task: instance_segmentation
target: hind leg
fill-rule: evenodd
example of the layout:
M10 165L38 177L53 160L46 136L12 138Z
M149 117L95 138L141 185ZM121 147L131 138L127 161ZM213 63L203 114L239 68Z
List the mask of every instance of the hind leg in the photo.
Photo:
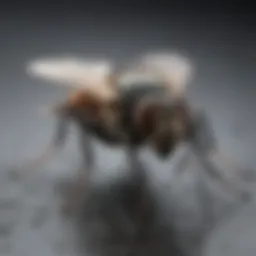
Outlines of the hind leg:
M237 181L232 177L229 178L210 158L209 160L209 156L205 156L203 152L200 151L195 145L191 147L192 151L198 159L200 163L203 167L207 175L208 175L216 181L217 181L219 186L226 191L237 198L246 201L250 198L250 194L247 189L245 189L242 187L238 186Z
M256 178L256 174L255 170L249 168L245 168L241 165L234 159L230 157L230 156L219 151L215 151L217 152L213 152L210 156L210 158L212 161L224 166L226 168L233 171L235 176L236 176L244 182L254 182Z
M204 169L209 176L217 181L220 186L225 190L227 190L239 198L248 199L248 192L238 187L235 176L228 178L222 169L222 165L225 169L228 168L234 170L241 170L235 162L230 160L219 150L219 146L211 123L209 119L203 111L199 111L195 119L195 126L196 132L194 137L189 141L190 148L202 165Z

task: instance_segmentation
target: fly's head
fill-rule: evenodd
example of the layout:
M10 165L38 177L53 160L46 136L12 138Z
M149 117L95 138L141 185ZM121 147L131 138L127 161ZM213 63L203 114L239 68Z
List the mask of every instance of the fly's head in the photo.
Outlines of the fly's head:
M177 101L173 103L169 103L167 104L163 101L158 102L150 101L141 108L137 116L139 121L138 126L142 134L147 137L147 140L151 146L156 152L160 157L166 157L174 151L177 145L186 140L192 135L193 131L191 119L190 112L187 105L182 101Z

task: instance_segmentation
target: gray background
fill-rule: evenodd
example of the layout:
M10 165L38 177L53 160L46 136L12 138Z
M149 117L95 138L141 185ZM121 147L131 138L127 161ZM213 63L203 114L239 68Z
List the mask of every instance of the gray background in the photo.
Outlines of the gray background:
M38 111L40 107L52 103L66 95L64 90L43 82L30 79L24 72L24 63L28 60L44 55L67 53L89 55L110 56L118 60L122 60L142 51L156 49L176 49L186 52L196 64L197 74L189 90L189 96L192 103L205 109L211 118L221 146L241 164L254 169L255 163L256 123L255 119L256 97L255 81L256 53L255 24L252 10L245 11L241 6L236 9L217 8L195 9L194 5L179 7L175 5L166 7L155 5L126 6L117 8L116 4L102 6L79 4L53 4L45 9L41 3L28 4L20 2L18 6L13 3L4 5L1 11L0 24L1 41L0 46L0 162L1 169L0 201L0 255L54 255L60 248L64 249L62 234L72 234L64 229L71 228L57 217L58 206L54 203L54 185L57 180L73 176L72 171L79 166L79 157L74 138L69 142L68 148L41 172L33 176L25 183L20 184L7 182L6 172L11 166L19 164L36 155L44 148L49 140L54 127L54 120L41 117ZM255 255L256 229L255 223L256 205L253 201L238 213L227 226L222 227L211 241L209 247L209 255ZM109 170L117 170L123 163L123 152L98 145L98 164L101 171L100 177ZM158 170L156 179L161 185L169 174L170 161L163 163L153 157L147 157L147 151L144 158L153 171ZM31 227L31 220L43 209L47 209L49 218L40 229Z

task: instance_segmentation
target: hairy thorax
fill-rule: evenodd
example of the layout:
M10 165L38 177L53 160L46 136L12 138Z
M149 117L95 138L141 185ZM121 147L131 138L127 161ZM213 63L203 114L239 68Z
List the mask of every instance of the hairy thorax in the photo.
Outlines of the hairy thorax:
M96 96L87 92L83 91L76 91L69 96L68 103L72 119L78 124L81 129L96 137L102 141L108 143L114 144L118 144L122 141L118 125L119 115L120 110L119 107L119 102L115 99L108 101L104 101Z
M125 91L121 91L117 99L109 101L103 101L95 96L83 91L76 91L70 95L68 102L72 117L79 126L85 131L96 137L103 142L110 144L129 144L137 147L145 143L149 143L159 154L166 155L170 153L179 141L186 139L192 131L190 116L186 103L181 100L174 102L170 101L164 89L159 86L134 86Z

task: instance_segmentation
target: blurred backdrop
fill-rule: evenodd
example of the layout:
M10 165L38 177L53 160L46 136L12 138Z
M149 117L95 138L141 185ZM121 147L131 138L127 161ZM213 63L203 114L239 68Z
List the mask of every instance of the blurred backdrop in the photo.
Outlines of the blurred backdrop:
M60 99L66 95L64 89L55 87L47 83L29 78L24 71L26 61L42 56L66 53L87 56L111 57L118 61L125 60L146 51L162 49L173 49L186 53L196 65L196 76L187 93L192 103L205 109L209 114L221 146L225 150L239 162L249 168L256 168L256 121L255 117L256 105L256 33L254 8L245 2L227 1L202 2L196 1L171 1L167 4L162 1L96 1L48 1L20 2L10 1L1 3L0 14L0 162L0 184L0 197L4 200L11 198L17 200L15 208L19 204L20 188L15 185L10 185L3 174L10 166L18 164L40 152L52 136L55 120L44 118L39 114L40 107ZM22 196L26 210L11 210L7 214L7 209L1 206L0 220L16 230L8 233L0 232L1 255L54 255L51 246L47 246L55 235L52 229L58 225L58 218L54 217L40 232L31 230L27 220L32 212L25 206L30 204L40 208L39 202L47 203L52 184L50 180L57 174L79 166L79 157L75 144L71 142L68 148L54 161L38 176L47 174L44 179L35 179L34 186L27 194ZM250 203L215 240L210 247L211 255L254 256L256 252L256 224L255 220L256 204ZM99 167L113 169L123 164L122 152L112 150L99 145ZM164 164L149 157L147 161L152 168L169 168ZM3 218L15 218L8 221Z

